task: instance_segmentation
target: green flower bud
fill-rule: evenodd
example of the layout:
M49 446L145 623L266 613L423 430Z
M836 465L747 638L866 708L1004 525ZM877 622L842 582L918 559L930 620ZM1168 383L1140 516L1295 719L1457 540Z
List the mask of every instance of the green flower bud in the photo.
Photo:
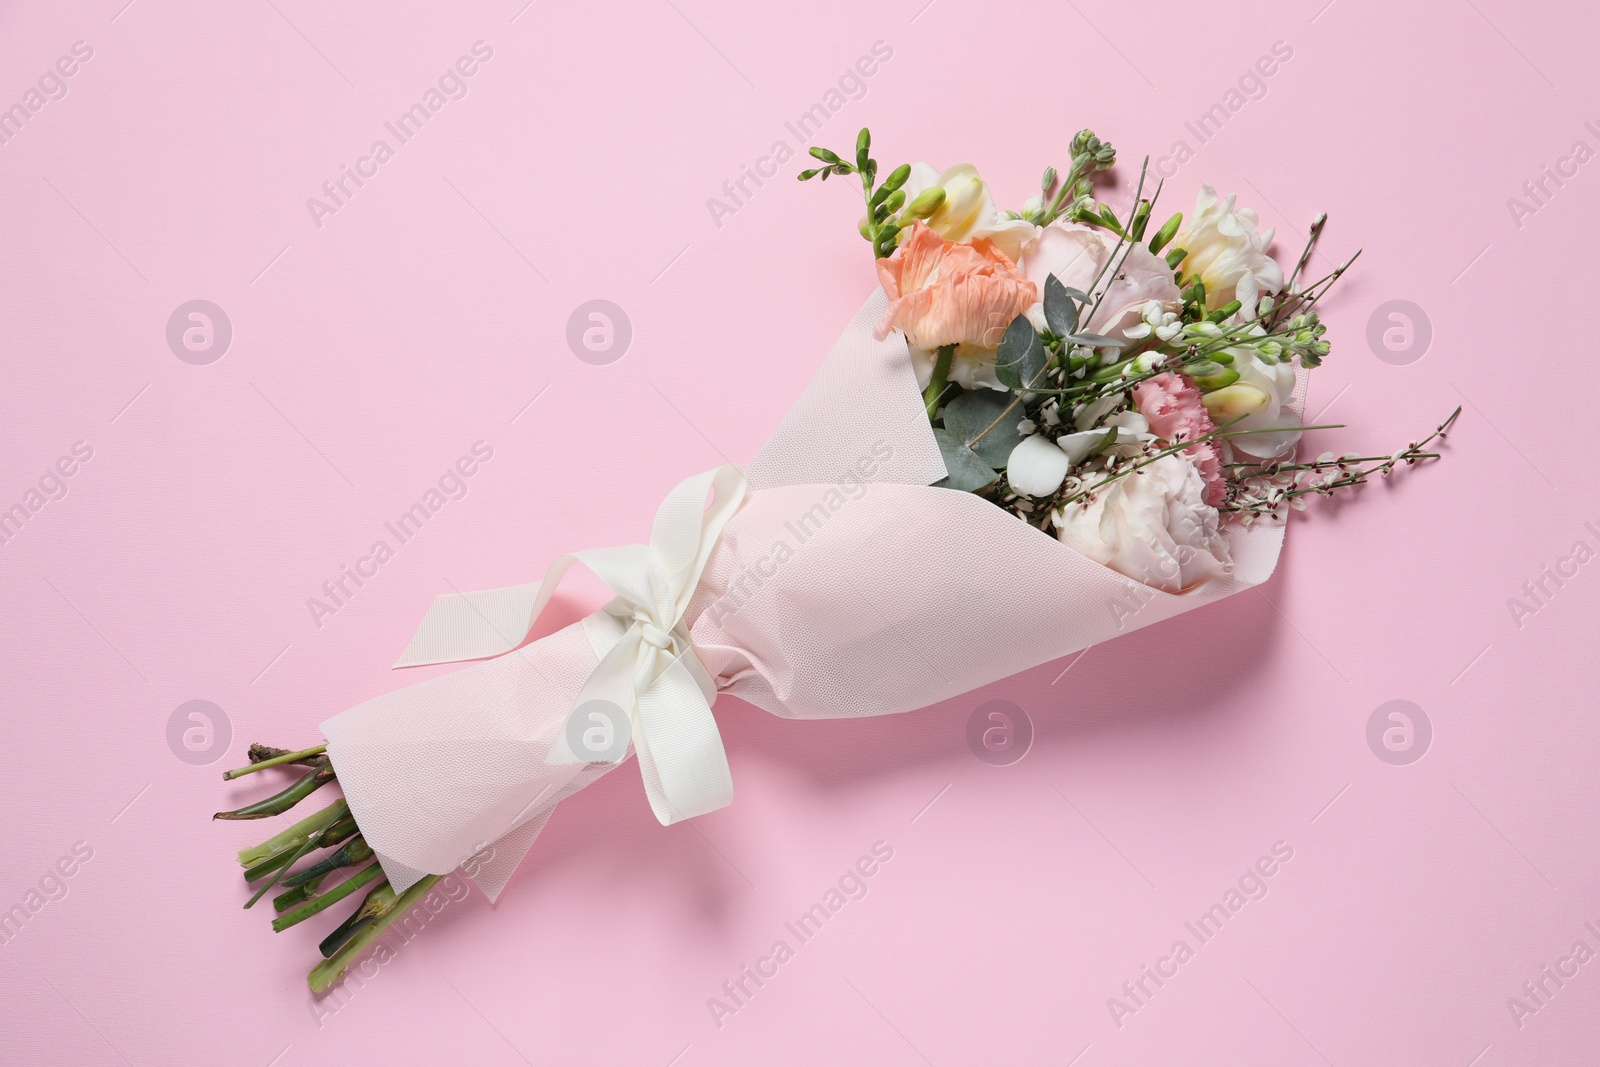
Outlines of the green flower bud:
M1210 321L1219 323L1236 313L1242 308L1242 302L1235 300L1210 313L1208 317Z
M1165 261L1169 267L1175 269L1181 264L1188 254L1187 249L1175 248L1166 254Z
M818 169L809 169L801 172L797 177L799 181L805 181L814 177L819 173Z
M893 214L899 211L905 201L905 194L903 190L895 189L884 202L883 206L888 214Z
M892 192L899 189L909 177L912 168L906 164L902 164L889 174L883 184L882 188Z
M926 219L936 212L943 203L945 198L945 191L941 188L936 186L925 190L912 200L906 211L906 215L915 219Z
M875 243L880 257L886 256L894 250L897 244L900 227L896 220L890 219L879 227Z
M1152 253L1159 253L1175 236L1183 220L1182 212L1173 215L1164 223L1149 243L1149 248Z
M1238 381L1241 374L1236 370L1228 368L1215 375L1196 377L1192 378L1202 393L1212 392L1226 387Z
M1151 212L1151 206L1149 200L1141 200L1135 209L1129 234L1132 241L1142 240Z
M857 168L861 170L868 170L868 163L871 138L869 128L863 127L859 133L856 148L856 160Z
M818 146L814 146L809 149L809 155L822 161L836 164L841 162L840 157L828 149Z
M1057 172L1055 167L1051 166L1045 169L1041 183L1041 190L1044 195L1049 195L1057 180Z

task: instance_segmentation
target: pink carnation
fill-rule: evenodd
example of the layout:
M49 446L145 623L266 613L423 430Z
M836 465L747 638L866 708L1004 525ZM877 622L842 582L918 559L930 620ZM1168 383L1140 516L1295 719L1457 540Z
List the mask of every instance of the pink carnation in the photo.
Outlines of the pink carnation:
M1179 375L1166 373L1142 382L1135 387L1134 398L1138 411L1148 422L1152 433L1164 440L1175 443L1179 439L1193 441L1213 431L1215 427L1201 401L1200 393L1191 382ZM1226 485L1217 448L1212 441L1192 444L1184 451L1206 483L1204 502L1216 507L1224 498Z

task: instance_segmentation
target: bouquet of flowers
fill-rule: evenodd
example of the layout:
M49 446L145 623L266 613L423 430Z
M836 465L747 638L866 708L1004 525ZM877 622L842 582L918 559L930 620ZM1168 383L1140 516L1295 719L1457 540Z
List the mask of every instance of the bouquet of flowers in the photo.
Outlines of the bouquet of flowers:
M1460 412L1392 454L1296 457L1301 421L1306 376L1330 351L1315 307L1351 263L1313 281L1301 281L1327 217L1313 221L1305 248L1286 276L1254 214L1202 185L1193 211L1150 229L1161 187L1145 195L1145 172L1125 213L1097 200L1095 177L1115 164L1115 150L1086 129L1072 139L1068 171L1045 170L1038 196L1002 212L973 166L899 165L880 181L867 129L849 160L819 146L801 179L857 176L867 207L858 229L872 246L879 284L769 442L743 471L732 464L685 480L665 498L647 543L579 552L554 560L541 583L437 597L397 667L481 659L477 665L363 703L321 724L324 743L295 752L252 745L248 764L224 778L294 766L301 775L275 796L215 817L234 820L279 816L334 781L344 796L238 856L255 903L274 889L275 931L290 928L365 888L362 899L322 941L310 987L322 994L442 877L458 868L495 900L560 802L635 757L648 800L664 825L731 803L732 777L711 706L724 693L789 719L878 715L918 709L1264 582L1274 570L1290 509L1432 458ZM530 644L526 638L568 567L581 561L616 597L584 620Z

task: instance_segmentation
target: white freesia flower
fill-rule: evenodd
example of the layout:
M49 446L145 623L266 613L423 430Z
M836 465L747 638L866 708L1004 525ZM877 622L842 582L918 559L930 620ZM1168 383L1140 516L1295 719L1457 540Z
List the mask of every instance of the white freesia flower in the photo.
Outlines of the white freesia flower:
M1012 489L1025 496L1038 497L1050 496L1060 487L1068 471L1070 464L1068 456L1043 436L1033 435L1024 439L1012 450L1007 463L1006 476Z
M915 163L903 187L907 204L927 189L938 187L945 191L945 200L925 223L942 238L955 243L970 243L977 238L988 238L1015 263L1020 256L1023 244L1036 228L1026 221L1006 219L994 203L986 184L981 179L975 166L965 163L953 166L940 173L927 163Z
M1220 199L1211 184L1202 185L1193 214L1187 218L1171 245L1189 253L1179 268L1185 284L1198 275L1205 283L1208 307L1217 308L1237 299L1241 302L1240 321L1254 318L1260 294L1281 292L1285 281L1282 269L1266 252L1276 231L1259 232L1259 218L1253 209L1235 209L1236 195Z
M1302 431L1278 428L1300 425L1300 418L1290 407L1296 383L1294 367L1284 362L1266 363L1250 347L1235 347L1227 350L1233 357L1231 368L1239 373L1239 379L1229 386L1204 395L1202 400L1213 420L1219 425L1238 419L1228 430L1274 431L1227 437L1229 447L1252 458L1267 459L1278 457L1297 444Z
M1180 453L1162 457L1137 472L1123 476L1098 492L1092 502L1072 504L1055 517L1059 540L1083 555L1142 583L1170 593L1183 593L1229 571L1233 566L1217 510L1204 503L1205 482L1193 465Z

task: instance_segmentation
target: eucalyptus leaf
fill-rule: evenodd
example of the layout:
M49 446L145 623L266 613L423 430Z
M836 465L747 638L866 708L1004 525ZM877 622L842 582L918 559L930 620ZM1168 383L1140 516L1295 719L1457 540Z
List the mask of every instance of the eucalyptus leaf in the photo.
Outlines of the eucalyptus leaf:
M1090 333L1079 333L1066 336L1065 340L1072 343L1092 347L1109 347L1120 348L1124 346L1123 341L1100 334Z
M959 435L949 430L935 428L933 433L938 443L948 475L933 485L968 492L978 491L998 479L998 474L979 458L963 441Z
M1012 389L1025 390L1036 383L1043 371L1048 357L1043 341L1026 315L1017 315L1010 323L999 345L995 372L998 379Z
M1090 299L1087 293L1072 287L1064 287L1064 292L1070 297L1081 305L1086 305Z
M1046 321L1051 331L1061 336L1072 334L1077 328L1079 309L1067 289L1054 274L1047 276L1044 286L1043 301L1043 310Z
M1003 468L1021 438L1018 428L1024 416L1023 407L1011 393L981 388L965 392L945 406L944 427L985 463L994 468Z

